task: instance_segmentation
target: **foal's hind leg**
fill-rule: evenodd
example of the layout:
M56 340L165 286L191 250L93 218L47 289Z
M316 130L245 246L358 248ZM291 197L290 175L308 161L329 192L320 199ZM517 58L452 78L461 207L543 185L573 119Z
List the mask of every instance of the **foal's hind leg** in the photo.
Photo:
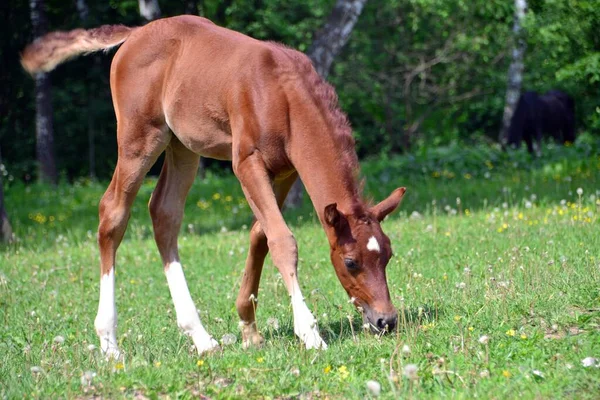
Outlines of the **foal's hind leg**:
M242 332L243 345L245 348L255 345L261 345L264 341L257 328L255 320L256 303L252 299L257 299L259 283L265 258L268 252L267 238L259 222L255 221L250 231L250 245L246 262L245 269L239 293L236 304L238 313L240 317L240 325ZM285 199L293 183L297 177L297 173L294 174L280 181L276 181L273 186L277 202L281 210Z
M117 249L122 241L130 214L130 208L146 174L166 145L165 132L155 127L138 127L125 124L121 124L118 131L119 143L119 156L116 168L111 182L100 202L99 209L99 220L98 239L101 263L101 270L100 293L98 312L94 323L96 331L100 339L102 352L109 357L118 358L119 352L116 336L117 318L115 299L115 258Z
M199 156L184 147L178 139L174 137L166 152L165 162L157 185L150 202L149 206L155 234L155 238L162 260L170 291L174 304L178 326L191 337L198 352L203 353L218 347L218 343L208 334L201 322L188 288L179 258L177 243L177 238L181 225L187 195L196 175L199 162Z

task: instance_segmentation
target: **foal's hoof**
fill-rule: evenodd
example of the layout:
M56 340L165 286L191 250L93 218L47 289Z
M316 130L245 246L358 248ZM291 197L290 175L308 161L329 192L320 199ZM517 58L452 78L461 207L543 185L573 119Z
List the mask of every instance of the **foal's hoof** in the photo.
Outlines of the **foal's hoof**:
M199 355L204 355L217 352L221 349L217 341L211 337L204 340L194 341L194 344Z
M120 360L121 356L121 353L118 347L109 347L106 349L102 349L102 353L107 361L116 361Z
M244 349L247 349L251 347L262 347L264 344L264 338L259 333L255 322L247 323L240 321L240 327L242 334L242 344Z
M295 333L305 345L306 349L317 349L326 350L328 346L324 340L321 337L316 326L316 322L313 321L311 324L297 324L295 327Z
M251 347L261 347L263 346L265 341L263 337L257 332L256 332L246 336L242 335L243 343L243 349L247 349Z

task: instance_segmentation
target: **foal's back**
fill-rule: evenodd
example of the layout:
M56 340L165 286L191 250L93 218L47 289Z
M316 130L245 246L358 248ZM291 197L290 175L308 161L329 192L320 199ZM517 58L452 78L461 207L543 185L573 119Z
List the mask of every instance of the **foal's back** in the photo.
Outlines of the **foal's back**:
M111 70L111 84L118 121L134 118L144 118L158 125L166 125L186 147L203 156L220 159L232 159L232 127L248 136L244 139L257 143L269 136L268 140L275 143L274 137L282 138L289 134L289 98L286 87L294 86L294 98L304 91L304 75L316 74L305 56L295 51L273 43L259 41L234 31L219 27L203 17L181 16L155 21L135 31L115 55ZM306 95L306 101L311 102L310 96ZM281 158L285 154L277 154L276 158Z

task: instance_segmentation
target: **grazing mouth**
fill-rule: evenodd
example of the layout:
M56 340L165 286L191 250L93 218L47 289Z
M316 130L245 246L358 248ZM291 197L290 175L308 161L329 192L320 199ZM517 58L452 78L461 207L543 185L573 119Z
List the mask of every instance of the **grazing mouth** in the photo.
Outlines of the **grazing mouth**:
M396 330L398 316L396 311L389 313L381 313L374 311L368 306L360 305L362 306L357 306L358 310L362 313L363 321L363 328L368 329L373 334L381 335L390 333Z

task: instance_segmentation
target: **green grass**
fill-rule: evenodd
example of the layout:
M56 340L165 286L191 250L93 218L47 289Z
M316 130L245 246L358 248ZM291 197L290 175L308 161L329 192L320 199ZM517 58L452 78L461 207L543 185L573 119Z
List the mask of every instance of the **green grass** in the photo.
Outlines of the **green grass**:
M145 204L156 180L148 179L136 203L128 233L118 255L117 280L118 331L124 361L106 363L98 350L88 350L90 344L98 345L93 326L98 297L98 251L95 243L96 205L106 185L88 182L60 186L56 191L44 186L11 184L6 191L8 209L18 240L0 254L0 398L76 398L108 397L189 398L202 394L212 398L371 398L365 383L373 379L381 384L381 397L456 398L596 398L600 390L600 368L582 366L582 359L600 356L600 158L574 149L563 149L530 164L514 159L483 159L468 165L464 160L422 155L415 159L372 160L363 164L367 193L379 200L395 186L404 185L409 188L400 212L383 223L396 255L388 267L390 291L402 317L398 333L381 338L362 332L360 317L349 303L331 268L325 237L308 205L286 215L298 240L300 256L299 277L308 304L319 320L320 331L329 345L328 351L306 351L294 336L290 302L278 273L269 260L264 270L259 298L258 323L267 340L263 349L242 350L235 303L247 247L247 232L252 216L233 177L212 177L196 184L189 197L179 246L189 286L206 328L218 339L233 333L238 340L220 353L200 358L190 350L191 341L178 332L172 304L152 235ZM418 377L412 381L402 374L409 363L418 367ZM95 377L82 385L82 375L94 372ZM482 336L490 338L486 345L479 342Z

